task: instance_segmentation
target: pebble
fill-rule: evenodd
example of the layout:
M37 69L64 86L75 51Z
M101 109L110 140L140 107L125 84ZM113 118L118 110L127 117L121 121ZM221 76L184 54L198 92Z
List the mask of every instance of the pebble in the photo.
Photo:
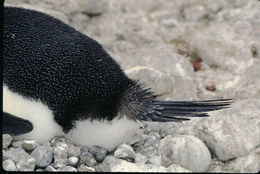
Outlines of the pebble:
M68 145L64 142L58 142L55 144L54 151L54 167L58 168L65 167L68 163L67 153L68 149Z
M50 172L57 171L57 169L55 169L52 165L48 165L48 166L44 168L44 171L49 171Z
M3 148L8 148L9 147L11 143L13 138L12 137L11 135L7 134L3 134L2 136L2 140Z
M34 150L32 151L31 156L36 160L36 164L38 167L42 167L42 168L47 166L52 162L53 156L53 148L49 146L40 146L38 147Z
M78 10L82 11L87 14L91 16L94 15L99 15L105 12L106 8L107 10L108 2L105 0L85 0L83 1L77 1L79 5L80 6Z
M83 152L80 156L80 161L81 159L84 163L86 165L90 167L92 167L98 164L97 163L97 162L95 158L91 153L87 152Z
M32 157L28 155L24 155L26 156L22 156L18 162L16 164L18 171L34 171L36 164L36 160Z
M78 172L94 172L95 170L95 168L87 166L83 164L82 164L78 166L77 169Z
M70 144L67 152L68 157L73 157L71 156L79 157L81 153L81 148L78 146L76 146L72 144Z
M211 162L211 156L209 151L207 147L201 140L194 136L190 135L168 135L160 141L159 149L161 156L161 160L162 166L168 167L172 164L179 164L185 168L194 172L202 172L206 171L209 166Z
M73 166L77 166L78 162L79 162L79 158L78 158L74 156L70 157L69 157L68 161L69 165Z
M147 157L139 153L136 153L135 159L135 163L139 163L144 164L147 162Z
M18 170L14 162L15 161L13 161L9 159L5 160L4 159L2 166L3 164L3 169L7 171L18 171Z
M58 171L71 172L76 172L77 171L76 168L75 168L71 166L64 166L66 167L62 167L57 170Z
M23 142L21 146L24 150L28 151L32 151L37 148L40 144L37 142L32 140L28 141L30 140L27 140L23 141Z
M107 150L101 147L94 146L92 147L88 150L95 158L98 163L102 162L105 158L107 154Z
M130 145L126 144L122 144L118 146L114 153L114 156L118 158L127 159L125 158L130 158L134 159L136 155L133 149Z

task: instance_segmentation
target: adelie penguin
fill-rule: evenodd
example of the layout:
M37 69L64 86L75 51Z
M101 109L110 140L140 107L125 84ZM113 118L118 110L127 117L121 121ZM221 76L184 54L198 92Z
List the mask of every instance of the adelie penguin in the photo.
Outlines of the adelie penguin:
M62 135L68 138L72 143L88 146L100 146L111 150L121 143L127 142L135 131L139 128L142 121L171 122L187 120L191 117L204 117L208 116L207 112L227 108L232 101L227 99L200 101L157 101L151 90L145 88L141 83L126 76L118 64L103 48L99 43L51 16L32 10L14 7L4 7L3 57L3 133L11 134L17 139L34 139L39 141L48 140L57 135Z

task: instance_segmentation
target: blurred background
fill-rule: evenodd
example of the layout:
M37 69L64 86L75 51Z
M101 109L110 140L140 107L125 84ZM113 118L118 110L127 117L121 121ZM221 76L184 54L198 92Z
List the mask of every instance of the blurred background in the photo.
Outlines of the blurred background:
M170 100L194 100L205 99L234 98L236 102L230 110L220 111L207 119L197 118L189 122L177 123L148 123L148 140L153 142L153 147L159 148L157 143L167 135L177 134L194 136L205 142L211 153L210 163L204 162L202 156L188 163L194 166L185 166L184 162L179 164L192 171L227 172L256 172L260 170L260 67L260 2L256 0L132 0L60 0L56 1L50 0L5 0L5 5L18 6L37 10L51 15L74 27L79 31L91 37L101 43L105 49L122 67L129 76L147 84L161 99ZM165 167L170 166L157 154L153 156L147 156L151 163L161 164ZM194 168L201 159L201 165L210 164L202 169ZM146 145L151 150L143 149L145 155L152 151L150 146ZM185 152L180 151L181 156L185 156ZM187 152L188 158L192 156ZM193 148L190 153L194 153ZM186 150L190 148L185 146ZM187 140L188 144L192 144Z

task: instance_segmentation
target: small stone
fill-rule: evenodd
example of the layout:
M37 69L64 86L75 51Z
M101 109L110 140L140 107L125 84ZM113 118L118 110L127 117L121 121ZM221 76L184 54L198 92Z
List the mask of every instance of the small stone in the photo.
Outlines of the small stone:
M148 164L152 164L161 165L161 156L157 155L154 156L149 158L147 161Z
M34 171L38 172L43 172L44 170L40 168L39 168Z
M135 151L138 152L145 156L149 158L152 157L158 153L157 149L155 147L151 146L142 146Z
M39 167L44 167L48 166L51 162L53 157L53 148L49 146L40 146L38 147L34 150L33 151L31 154L31 155L36 161L36 165Z
M53 166L49 165L45 168L44 167L44 171L48 171L52 172L53 171L57 171Z
M180 166L182 165L177 164L174 164L170 165L168 168L167 166L167 171L170 172L181 172L179 173L184 172L193 172L189 170L182 167Z
M163 19L161 22L161 24L167 28L171 28L176 27L180 24L179 23L175 18L171 18L167 19Z
M50 141L52 146L56 146L56 144L62 142L66 144L69 144L69 140L66 138L62 136L57 136L55 137Z
M77 165L79 161L79 159L77 157L73 156L71 157L69 157L68 161L69 165L73 166L77 166Z
M124 158L122 159L130 158L134 159L135 157L135 153L133 149L130 145L126 144L121 144L123 145L119 145L116 150L115 149L114 156L117 158Z
M97 162L95 158L92 154L88 152L85 152L81 154L80 159L81 160L83 161L85 165L92 167L98 164L97 163Z
M2 136L3 144L3 148L8 148L9 147L11 143L13 138L12 137L11 135L7 134L3 134Z
M108 3L108 2L104 0L85 0L83 1L77 1L79 5L80 9L79 10L84 12L89 15L99 15L103 13L105 13L103 12L107 9Z
M26 140L24 141L23 142L23 143L21 147L25 150L28 151L32 151L38 147L39 145L40 144L35 141L32 141Z
M145 141L144 146L152 146L156 148L158 148L160 140L160 137L159 133L155 132L150 132L149 135Z
M94 146L90 148L89 151L95 158L98 163L102 162L105 158L107 153L107 150L101 147Z
M12 140L11 146L17 148L22 147L23 141L24 140L14 140L13 142Z
M211 162L211 156L209 151L207 147L201 140L194 136L188 135L169 135L164 138L160 140L159 151L161 155L161 160L162 166L168 167L169 165L178 163L179 164L184 167L192 171L201 172L202 172L206 171L209 166Z
M54 167L59 168L64 167L68 164L67 153L68 149L68 145L64 142L58 142L54 148Z
M135 159L135 163L139 163L144 164L147 162L147 157L139 153L136 153Z
M94 172L95 170L95 168L86 166L87 165L82 164L78 166L77 171L82 172Z
M70 144L67 152L68 157L73 157L71 156L79 157L81 153L81 148L78 146L77 146Z
M16 163L17 169L20 171L34 171L35 166L36 164L36 160L30 156L28 155L24 156L22 156L19 161L20 162Z
M56 171L62 171L75 172L77 171L76 168L75 168L71 166L66 166L61 168L60 168Z
M3 162L3 169L7 171L18 171L18 170L14 162L15 161L13 161L9 159L5 160Z

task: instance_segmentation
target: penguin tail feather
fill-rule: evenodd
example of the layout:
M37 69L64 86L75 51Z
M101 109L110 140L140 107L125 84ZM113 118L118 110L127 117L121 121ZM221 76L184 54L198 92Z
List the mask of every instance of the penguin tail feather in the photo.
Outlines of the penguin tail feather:
M222 109L229 108L229 107L233 100L231 99L206 100L196 101L158 101L150 90L151 88L145 89L143 84L141 84L135 81L134 85L131 85L127 90L123 98L123 111L127 116L131 118L145 121L168 122L178 122L188 120L190 120L190 117L209 117L208 112Z

